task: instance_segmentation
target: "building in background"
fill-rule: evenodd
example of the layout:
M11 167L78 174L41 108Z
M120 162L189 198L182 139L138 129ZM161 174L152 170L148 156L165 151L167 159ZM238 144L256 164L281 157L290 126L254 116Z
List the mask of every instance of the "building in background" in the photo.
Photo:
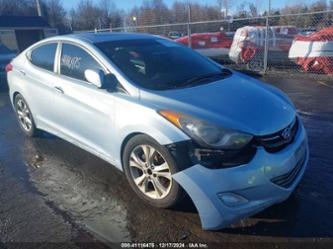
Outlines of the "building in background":
M14 51L21 51L23 50L32 44L44 38L50 37L58 34L58 30L50 27L50 26L45 19L39 16L0 16L0 42L10 49Z

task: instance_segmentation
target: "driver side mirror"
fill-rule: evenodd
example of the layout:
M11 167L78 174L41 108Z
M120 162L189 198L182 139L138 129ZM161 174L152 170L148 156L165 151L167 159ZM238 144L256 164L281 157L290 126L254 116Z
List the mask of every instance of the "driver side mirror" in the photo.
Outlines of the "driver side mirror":
M102 71L100 70L94 70L88 69L84 71L84 74L87 81L92 84L99 88L101 88L103 84L104 79L104 75Z
M118 82L118 81L115 75L110 73L105 75L104 74L104 79L102 89L104 89L108 91L109 92L113 92L117 90Z
M88 69L84 72L86 80L90 83L101 89L104 89L110 92L114 92L117 87L117 81L116 77L112 74L110 74L104 75L104 72L100 70L94 70Z

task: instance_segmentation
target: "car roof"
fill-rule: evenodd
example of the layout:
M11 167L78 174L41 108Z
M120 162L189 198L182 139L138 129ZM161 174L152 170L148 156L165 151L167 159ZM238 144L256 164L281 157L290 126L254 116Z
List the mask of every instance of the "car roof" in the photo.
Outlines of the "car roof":
M127 40L148 39L153 39L157 37L157 36L147 34L139 33L135 33L115 32L108 32L106 33L82 33L59 36L53 37L53 39L61 40L62 39L66 39L82 40L91 43L97 43L111 41Z

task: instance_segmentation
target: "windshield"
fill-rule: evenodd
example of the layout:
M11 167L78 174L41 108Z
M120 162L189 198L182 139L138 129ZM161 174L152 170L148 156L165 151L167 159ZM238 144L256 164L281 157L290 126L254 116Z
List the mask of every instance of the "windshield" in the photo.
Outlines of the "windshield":
M144 88L158 90L172 89L192 86L195 84L204 84L216 80L216 77L211 78L206 76L212 76L221 75L221 68L208 60L182 45L163 39L143 39L139 40L128 40L103 42L96 44L128 78L137 84Z
M13 52L10 50L2 44L0 44L0 54L8 54Z

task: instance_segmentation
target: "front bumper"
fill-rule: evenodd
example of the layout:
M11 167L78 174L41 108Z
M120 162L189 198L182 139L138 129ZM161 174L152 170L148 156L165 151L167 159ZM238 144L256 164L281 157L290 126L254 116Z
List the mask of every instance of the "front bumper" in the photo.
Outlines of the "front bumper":
M308 162L309 152L306 131L300 121L298 132L293 143L289 145L281 151L274 153L267 152L263 147L259 147L256 154L250 163L232 168L220 169L209 169L199 164L193 166L177 173L173 175L174 179L182 186L192 199L199 213L203 229L214 230L221 229L245 217L250 216L276 203L282 202L288 198L300 181L305 171ZM274 184L270 179L284 175L292 170L292 169L301 161L302 164L300 169L297 173L292 182L287 188ZM230 206L224 203L217 195L222 193L233 194L244 198L248 201L239 205Z

